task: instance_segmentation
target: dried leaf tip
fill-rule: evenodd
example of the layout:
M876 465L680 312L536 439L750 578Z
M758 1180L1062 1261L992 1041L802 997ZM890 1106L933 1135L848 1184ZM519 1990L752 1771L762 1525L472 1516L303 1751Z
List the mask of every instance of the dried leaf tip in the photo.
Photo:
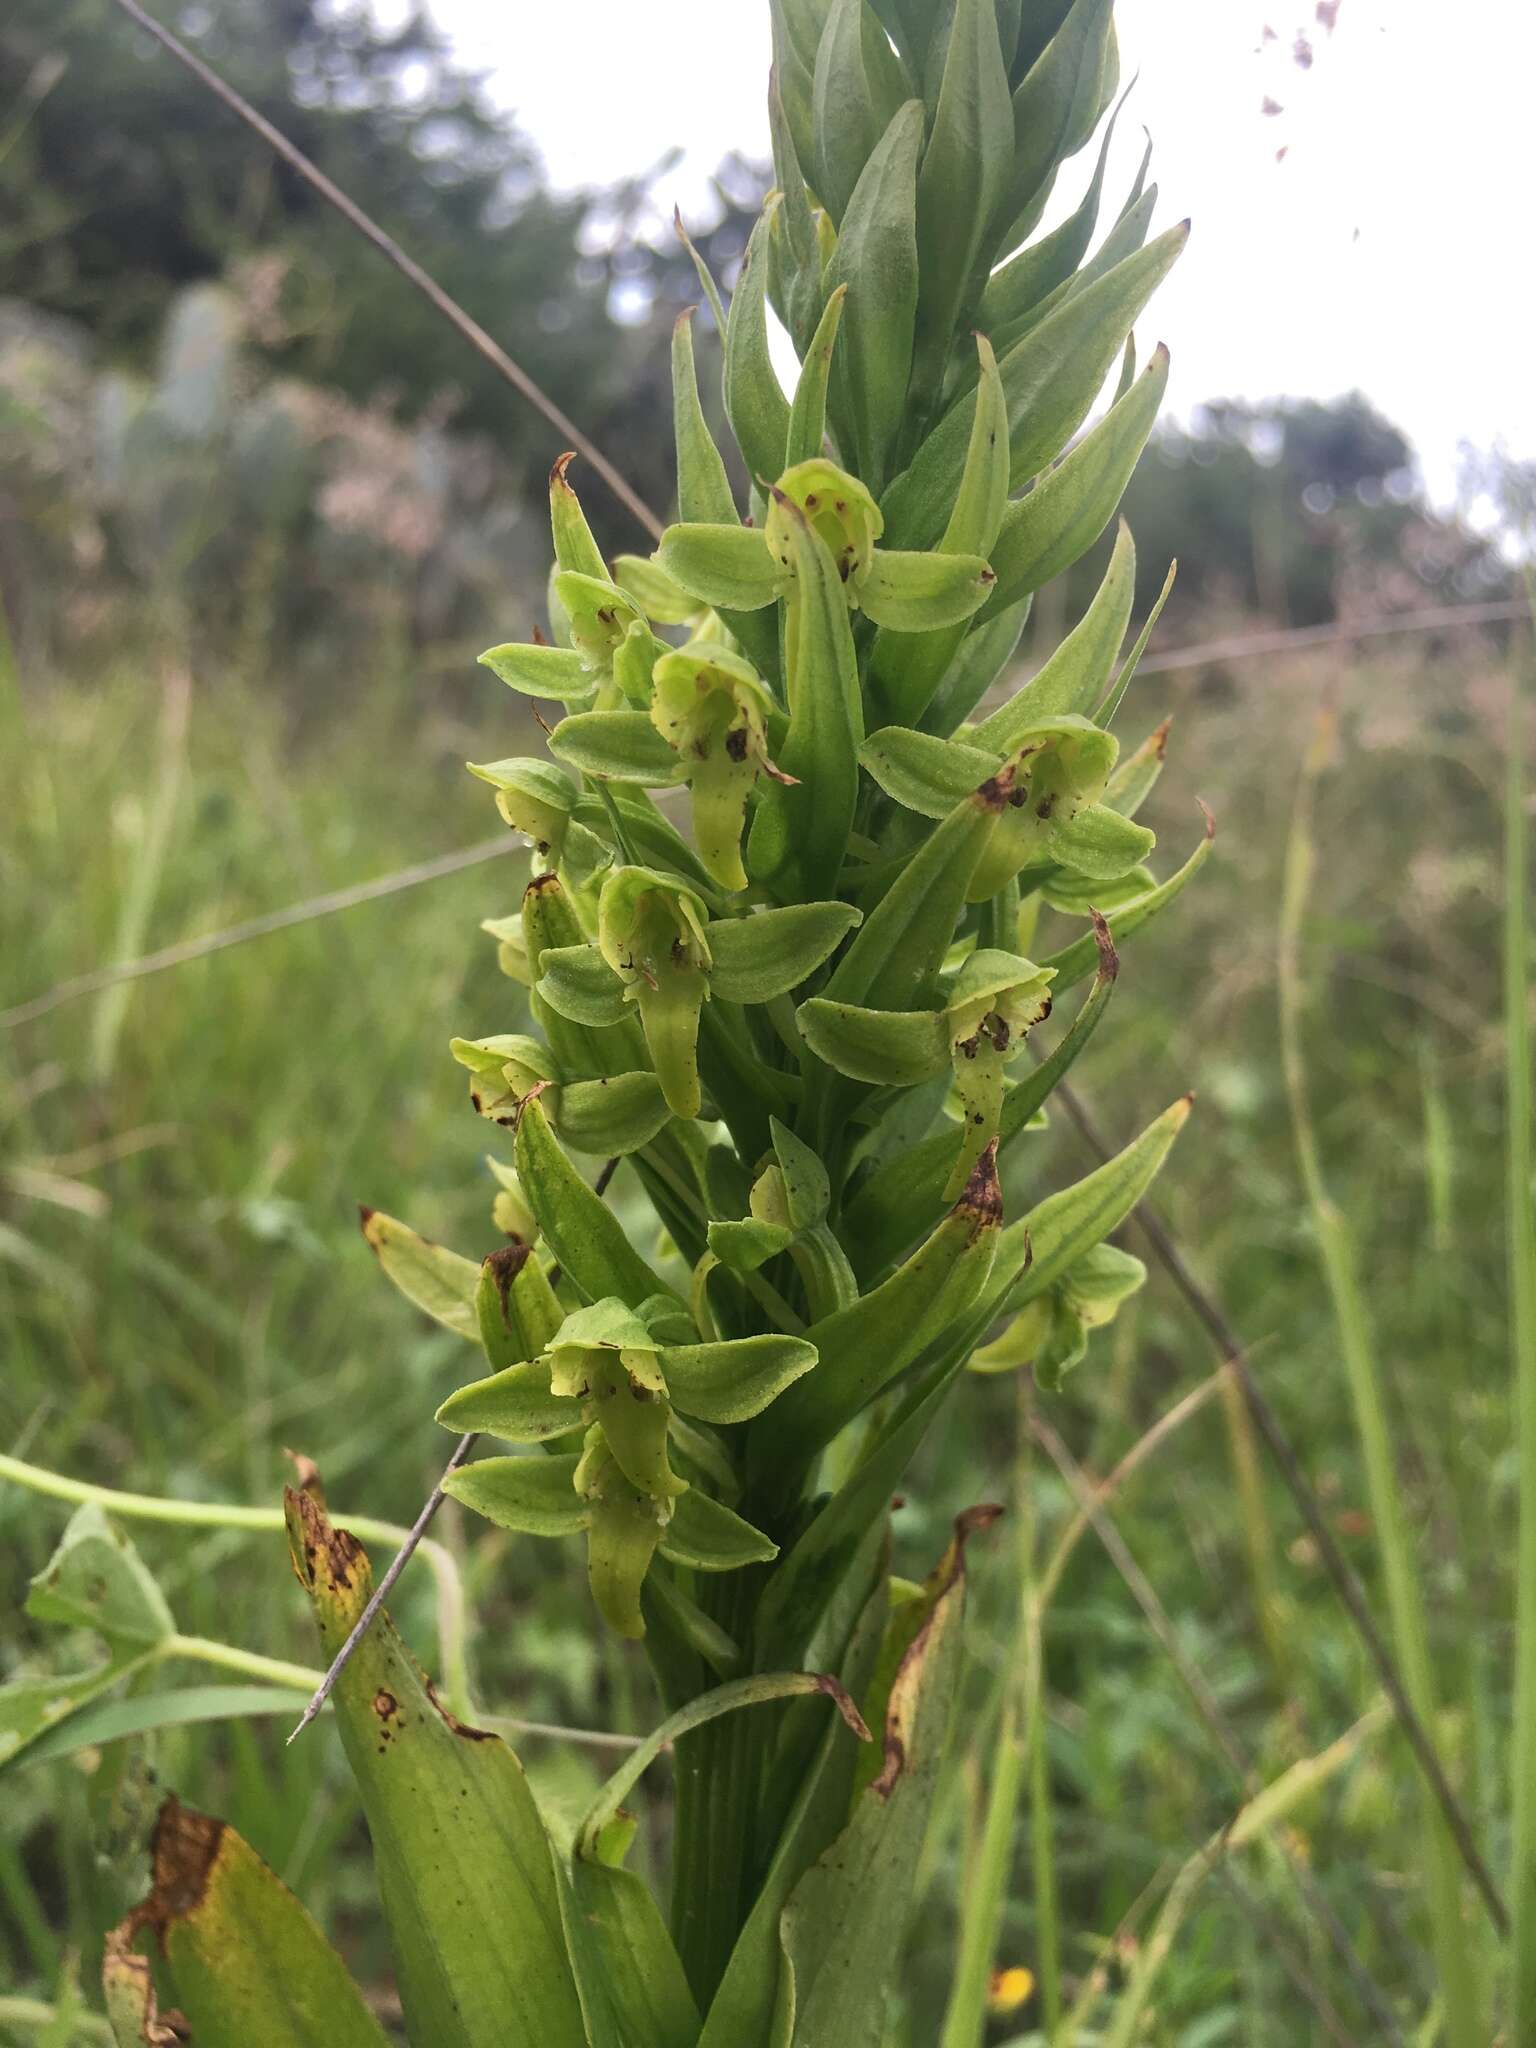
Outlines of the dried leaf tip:
M1096 909L1090 908L1090 917L1093 935L1098 952L1097 976L1100 981L1112 982L1117 978L1119 967L1119 957L1107 919Z
M832 1700L844 1722L861 1742L873 1742L873 1735L852 1698L836 1677L825 1673L810 1674L818 1691Z
M550 471L550 485L552 489L557 488L572 489L568 481L567 472L571 464L576 458L576 450L567 450L556 459Z
M1205 829L1205 836L1208 841L1213 841L1216 835L1216 821L1213 812L1203 799L1197 797L1196 801L1204 819Z

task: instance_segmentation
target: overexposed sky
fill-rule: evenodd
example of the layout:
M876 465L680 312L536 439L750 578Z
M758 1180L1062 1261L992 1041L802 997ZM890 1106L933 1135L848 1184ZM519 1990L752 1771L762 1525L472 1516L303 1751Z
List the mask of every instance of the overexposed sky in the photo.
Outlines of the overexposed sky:
M1142 321L1141 346L1165 339L1173 353L1169 410L1184 413L1206 396L1334 395L1357 386L1412 436L1437 498L1452 494L1460 441L1536 459L1536 372L1530 340L1536 295L1531 218L1536 191L1536 6L1521 0L1340 0L1331 33L1311 0L1122 0L1118 7L1124 76L1140 75L1118 129L1104 203L1112 219L1150 129L1161 227L1190 214L1195 230L1186 254ZM767 0L429 0L464 61L489 72L492 92L519 115L559 185L600 185L653 163L673 146L686 152L665 190L688 212L707 211L708 174L732 147L766 158ZM1092 170L1092 148L1064 170L1056 212L1078 197ZM1298 34L1312 46L1308 69L1294 61Z

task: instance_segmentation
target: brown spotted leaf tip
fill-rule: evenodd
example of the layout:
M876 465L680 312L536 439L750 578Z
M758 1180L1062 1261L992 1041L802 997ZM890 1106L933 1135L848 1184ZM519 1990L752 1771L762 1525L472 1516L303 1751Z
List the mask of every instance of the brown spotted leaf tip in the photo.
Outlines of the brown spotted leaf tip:
M173 2009L161 2014L156 1996L151 1961L131 1946L138 1933L139 1916L136 1911L105 1936L102 1970L103 1993L115 2040L142 2044L142 2048L176 2048L192 2040L190 2029L183 2015Z
M1098 953L1097 978L1103 982L1112 982L1117 978L1119 967L1119 957L1108 922L1098 910L1091 908L1089 913L1093 935Z
M514 1239L509 1245L491 1252L483 1262L483 1267L489 1271L496 1286L500 1302L503 1323L509 1330L513 1327L510 1309L510 1298L512 1286L531 1254L532 1247L520 1239Z
M861 1742L872 1742L874 1737L851 1696L835 1676L824 1673L812 1674L817 1690L832 1700L844 1722Z
M980 1155L952 1212L957 1216L971 1220L973 1238L984 1229L999 1227L1003 1217L1003 1196L997 1169L998 1139L994 1137Z
M947 1602L963 1590L966 1546L971 1537L989 1528L1005 1511L1000 1504L979 1504L962 1512L954 1521L952 1539L936 1569L925 1583L926 1616L900 1661L891 1689L883 1734L884 1761L869 1789L883 1800L889 1798L910 1767L903 1726L910 1716L909 1700L915 1701L932 1636Z

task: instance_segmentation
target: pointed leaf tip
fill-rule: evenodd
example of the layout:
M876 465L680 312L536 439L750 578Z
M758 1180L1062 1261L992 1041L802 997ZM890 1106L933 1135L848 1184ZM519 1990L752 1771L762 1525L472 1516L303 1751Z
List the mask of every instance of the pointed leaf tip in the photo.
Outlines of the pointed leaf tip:
M968 1212L976 1218L978 1229L999 1225L1003 1215L1003 1202L1001 1185L997 1170L998 1139L994 1137L982 1151L955 1206L956 1214Z
M851 1696L835 1676L824 1673L811 1674L818 1692L831 1699L844 1722L861 1742L872 1742L874 1737Z
M1089 914L1099 961L1096 977L1101 981L1112 982L1117 978L1119 970L1119 957L1108 922L1101 912L1094 908L1090 908Z

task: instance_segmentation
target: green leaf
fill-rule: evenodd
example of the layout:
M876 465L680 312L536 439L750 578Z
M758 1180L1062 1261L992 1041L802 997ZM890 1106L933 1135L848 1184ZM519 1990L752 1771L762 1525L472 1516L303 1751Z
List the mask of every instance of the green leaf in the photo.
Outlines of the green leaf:
M681 519L686 522L732 525L738 516L726 468L705 418L699 396L692 338L693 307L680 314L674 326L671 357L678 503Z
M897 1087L914 1086L946 1070L950 1045L943 1011L896 1012L875 1010L814 998L800 1006L795 1015L803 1037L815 1054L838 1072L853 1079Z
M818 195L835 224L842 221L861 174L896 108L876 96L880 80L868 77L864 60L866 0L832 0L816 53L812 85L812 130L815 142L814 181Z
M961 1668L964 1607L964 1545L969 1535L995 1518L998 1509L974 1509L957 1521L954 1542L924 1588L911 1641L893 1678L882 1728L884 1765L857 1795L849 1823L837 1840L795 1886L781 1920L784 1959L794 1988L795 2041L841 2048L883 2048L888 1992L898 1981L921 1851L929 1823Z
M557 860L565 838L577 792L567 776L551 763L534 759L514 758L490 763L466 763L470 773L497 790L497 806L505 821L526 835L542 853L553 851Z
M917 1357L936 1332L961 1319L989 1283L1001 1219L1001 1197L990 1156L984 1158L962 1198L921 1246L886 1281L848 1307L812 1325L805 1338L819 1354L817 1370L779 1399L751 1435L750 1452L754 1475L799 1469Z
M822 993L833 1000L894 1009L909 1005L921 984L938 969L948 949L976 863L986 851L1009 792L999 780L990 778L957 804L910 859L850 943Z
M1011 483L1015 490L1040 473L1080 426L1119 354L1127 332L1187 241L1187 224L1180 224L1051 312L998 361L1009 410ZM908 546L930 545L943 529L961 479L976 402L974 394L954 405L883 501L889 540ZM1023 593L1004 573L1002 535L992 557L999 581L993 602L1002 604Z
M529 1099L520 1114L516 1140L516 1166L543 1233L564 1273L590 1302L615 1295L633 1308L656 1295L676 1298L630 1244L620 1221L569 1163L556 1140L538 1099Z
M791 409L773 366L767 340L766 295L768 256L768 215L763 215L753 229L730 304L725 335L724 390L727 414L751 476L766 481L774 480L784 468ZM664 560L664 565L686 589L693 586Z
M579 701L591 695L597 679L580 654L573 650L519 643L510 643L489 649L477 658L511 688L531 697L563 702Z
M163 1595L127 1537L110 1522L98 1504L82 1505L71 1518L50 1561L31 1582L25 1610L32 1619L60 1626L89 1629L103 1638L116 1653L137 1653L160 1645L175 1632L175 1624Z
M230 1826L181 1805L172 1795L160 1808L153 1837L153 1887L148 1899L108 1938L103 1980L120 2042L168 2041L179 2037L161 2030L149 1970L129 1947L146 1927L154 1929L178 2009L201 2048L246 2048L257 2040L266 2048L384 2048L386 2037L341 1961L303 1905Z
M938 382L956 326L992 256L994 219L1007 191L1014 158L1014 129L1011 96L992 0L956 0L936 106L917 184L917 241L922 282L918 321L919 387Z
M1206 813L1206 834L1184 865L1164 883L1140 895L1124 907L1107 914L1108 927L1116 945L1120 945L1171 902L1193 878L1207 858L1214 840L1214 821ZM1040 961L1040 966L1054 968L1057 977L1052 990L1058 994L1071 987L1092 970L1098 953L1092 933Z
M1144 655L1150 637L1159 619L1176 580L1178 562L1174 559L1170 564L1163 584L1144 625L1122 667L1113 686L1095 714L1097 723L1106 728L1110 726Z
M547 1835L517 1758L499 1738L450 1719L429 1690L386 1613L379 1613L335 1684L335 1717L362 1801L388 1926L407 2035L434 2048L504 2048L509 2040L537 2041L541 2048L586 2048L586 2036L566 1948ZM286 1495L293 1565L311 1600L327 1665L351 1632L369 1597L371 1576L366 1556L352 1537L330 1526L312 1495ZM535 1469L554 1460L529 1458Z
M1187 1121L1193 1098L1185 1097L1174 1103L1118 1155L1076 1184L1041 1202L1022 1222L1033 1252L1029 1267L1007 1298L1006 1307L1011 1314L1037 1298L1123 1222L1145 1193Z
M826 897L833 892L845 857L858 793L857 747L862 736L862 702L845 589L829 549L798 504L775 489L773 512L783 523L795 579L786 617L786 674L790 719L778 764L794 782L764 787L748 839L748 871L783 897Z
M762 911L741 919L711 921L706 929L711 956L710 982L713 993L727 1001L762 1004L794 990L828 959L842 939L861 922L861 913L852 906L837 902L795 904Z
M458 1468L444 1481L444 1491L493 1523L516 1533L560 1538L577 1533L587 1526L588 1507L572 1485L579 1460L575 1453L511 1457L490 1457Z
M19 1760L29 1762L47 1755L69 1754L76 1746L71 1735L77 1723L84 1723L102 1695L151 1662L153 1652L125 1650L85 1670L13 1677L0 1687L0 1775Z
M1016 147L1009 186L1001 211L1005 247L1013 247L1038 216L1057 164L1074 149L1073 124L1096 102L1098 77L1111 27L1112 0L1074 0L1061 26L1019 84L1012 98Z
M1076 209L1056 229L1024 249L990 276L982 296L978 319L986 333L1007 333L1057 288L1071 278L1089 248L1097 220L1107 159L1120 109L1116 108L1105 130L1092 181Z
M297 1716L308 1695L295 1687L245 1685L183 1686L159 1693L134 1692L111 1700L96 1698L63 1717L55 1716L45 1732L27 1745L25 1757L15 1767L25 1769L161 1729L269 1715ZM52 1684L56 1694L63 1680L24 1681L28 1684ZM6 1700L12 1687L0 1688L0 1704ZM116 1672L112 1684L124 1674Z
M365 1208L360 1211L363 1233L387 1277L414 1305L453 1333L477 1342L479 1333L474 1301L481 1276L479 1264L418 1235L407 1225L381 1211Z
M575 455L568 453L561 456L551 468L549 488L552 537L557 569L604 581L610 580L608 567L581 509L577 494L568 481L567 471Z
M768 1537L721 1504L692 1487L676 1501L670 1521L662 1531L658 1547L662 1556L674 1563L696 1570L713 1572L739 1569L751 1565L771 1562L778 1554L778 1546Z
M830 1180L825 1166L813 1149L776 1118L770 1122L774 1153L783 1179L786 1208L791 1225L799 1232L811 1231L824 1222L830 1205Z
M829 376L848 287L839 285L829 296L805 355L792 404L787 450L787 468L822 455L826 430L826 410Z
M739 1423L758 1415L789 1386L816 1366L816 1347L806 1340L773 1334L700 1344L662 1348L660 1362L670 1400L683 1414L713 1424Z
M955 553L931 553L877 549L857 592L860 606L876 624L901 632L926 632L960 623L978 609L990 595L995 578L980 556Z
M581 1425L581 1405L577 1400L551 1393L549 1366L534 1360L521 1362L458 1389L439 1406L435 1420L457 1433L484 1432L521 1445L542 1442Z
M611 1864L577 1857L568 1873L575 1911L568 1919L567 1930L587 2004L605 2003L612 2017L611 2035L594 2037L605 2048L696 2048L701 2021L677 1953L649 1886L635 1874Z
M562 720L549 736L550 751L585 774L658 788L685 780L687 767L658 733L648 713L642 709L583 712Z
M1153 426L1165 392L1169 365L1168 351L1159 344L1146 369L1129 390L1059 463L1008 509L990 555L997 582L987 613L988 620L1063 572L1091 548L1112 518Z
M848 204L826 280L828 291L848 285L842 343L833 364L831 394L839 441L853 456L853 468L872 489L883 483L904 420L918 297L918 259L915 222L917 166L924 135L924 110L920 101L910 100L896 113L866 164Z
M1003 753L1012 751L1031 727L1067 714L1090 718L1108 687L1131 614L1135 588L1135 550L1129 528L1122 521L1106 574L1084 617L1047 660L1037 674L968 736L973 745Z
M780 593L782 577L758 529L718 523L682 523L667 528L659 543L657 559L671 579L712 607L750 612L772 603Z
M623 984L591 941L579 945L546 949L541 955L537 993L562 1017L596 1029L622 1024L631 1012L625 1000Z

